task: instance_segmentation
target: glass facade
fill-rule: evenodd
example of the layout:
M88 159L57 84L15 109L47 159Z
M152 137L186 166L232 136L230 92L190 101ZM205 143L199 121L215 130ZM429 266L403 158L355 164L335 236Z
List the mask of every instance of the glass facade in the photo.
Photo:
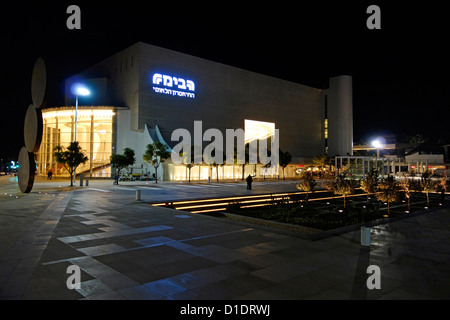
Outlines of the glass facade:
M269 122L258 121L245 119L244 125L245 135L245 143L248 143L254 140L262 140L267 139L275 135L275 123Z
M111 177L111 171L110 159L112 152L112 147L114 107L99 107L78 107L77 116L77 122L76 139L89 160L84 165L80 165L77 169L76 174L83 174L87 177ZM54 176L69 176L62 164L57 164L52 152L55 146L60 145L64 147L68 147L70 143L75 140L75 107L63 107L61 108L51 108L42 110L43 122L43 133L42 142L37 157L37 167L39 175L47 175L50 170Z

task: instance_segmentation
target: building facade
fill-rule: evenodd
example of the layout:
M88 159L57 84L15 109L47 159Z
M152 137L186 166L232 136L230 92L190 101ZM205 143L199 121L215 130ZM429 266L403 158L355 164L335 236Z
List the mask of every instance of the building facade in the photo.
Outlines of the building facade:
M309 162L316 155L327 153L332 156L352 154L353 135L352 118L352 77L347 75L330 78L328 89L319 89L263 75L143 43L138 43L66 80L66 106L74 105L75 98L70 90L74 83L82 82L92 91L89 96L79 98L79 109L83 113L78 120L78 132L85 132L83 148L89 153L90 161L76 172L88 172L93 176L109 175L107 156L113 153L122 153L125 147L133 148L136 155L136 164L132 167L134 175L153 174L153 168L143 161L142 156L148 144L159 140L171 149L179 142L171 140L174 130L184 128L194 135L194 123L200 121L204 132L212 127L225 134L227 129L245 129L246 140L251 140L252 136L264 136L278 128L280 150L289 152L292 156L292 161L284 171L287 176L294 176L298 166ZM47 122L38 162L41 175L52 167L50 147L58 141L67 142L70 133L61 131L63 120L57 114L64 114L64 128L73 130L73 106L42 111ZM198 165L191 169L191 179L223 178L236 179L248 174L275 176L282 173L278 168L264 168L260 165L227 165L215 168L205 165ZM182 165L173 165L170 160L159 168L158 177L168 180L187 180L187 168ZM95 110L107 110L111 127L105 128L102 118L96 119ZM110 142L102 144L100 136L103 132L110 134Z

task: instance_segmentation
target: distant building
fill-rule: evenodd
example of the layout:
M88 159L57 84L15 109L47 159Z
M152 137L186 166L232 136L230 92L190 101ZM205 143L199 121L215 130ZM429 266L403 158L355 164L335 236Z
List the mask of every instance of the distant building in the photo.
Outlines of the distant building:
M362 175L361 162L363 158L367 161L370 160L381 168L384 166L385 173L396 174L409 171L411 172L422 173L429 170L433 173L440 174L450 169L449 149L450 145L440 140L425 140L420 142L406 143L398 143L395 139L391 139L388 143L384 144L379 148L367 144L363 145L355 145L353 148L355 156L347 159L352 159L358 164L349 170L356 175ZM355 159L359 156L360 163ZM367 164L364 169L367 170L368 166ZM379 162L374 162L376 158ZM372 168L375 166L372 163Z

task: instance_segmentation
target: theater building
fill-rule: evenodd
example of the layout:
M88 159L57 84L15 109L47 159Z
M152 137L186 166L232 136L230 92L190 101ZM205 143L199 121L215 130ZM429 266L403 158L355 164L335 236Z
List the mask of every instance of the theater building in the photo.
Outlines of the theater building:
M136 164L128 171L136 175L153 175L153 167L143 161L142 156L148 144L158 140L171 148L179 141L172 141L171 136L174 129L183 128L194 134L194 121L201 121L203 132L210 128L219 129L225 137L226 129L245 129L245 141L272 135L275 129L279 129L279 148L292 154L292 161L284 170L286 177L295 176L297 167L310 163L314 155L327 154L331 156L353 154L352 79L348 74L323 80L329 82L326 89L315 88L267 76L144 43L136 43L130 47L67 79L65 83L65 106L42 109L44 127L41 147L38 153L38 173L44 175L51 169L55 175L65 175L64 170L56 163L52 153L53 147L59 144L67 145L74 139L75 123L77 124L77 139L90 159L76 171L91 177L110 177L114 172L110 164L111 154L122 153L125 146L135 150ZM212 178L237 179L249 174L272 176L282 174L280 168L264 168L260 165L241 165L227 164L216 168L205 165L194 166L191 170L191 179L195 180ZM172 164L169 158L158 170L158 178L165 180L187 180L188 169L184 166ZM78 109L75 113L75 96L71 90L73 84L81 82L89 89L90 95L78 98Z

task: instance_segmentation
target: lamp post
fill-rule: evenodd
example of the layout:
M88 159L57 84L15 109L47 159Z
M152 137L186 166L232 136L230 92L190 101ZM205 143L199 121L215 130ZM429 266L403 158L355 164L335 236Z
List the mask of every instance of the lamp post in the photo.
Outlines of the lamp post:
M75 125L74 138L73 142L77 141L77 126L78 108L78 97L79 95L84 96L86 96L90 94L90 92L84 85L77 83L72 88L76 98L75 113ZM73 180L75 183L76 177L76 172L74 172L73 176Z
M90 91L84 86L80 84L76 84L74 88L75 97L76 97L75 116L75 126L74 137L74 141L77 141L77 123L78 105L78 97L79 95L84 96L86 96L90 94Z

